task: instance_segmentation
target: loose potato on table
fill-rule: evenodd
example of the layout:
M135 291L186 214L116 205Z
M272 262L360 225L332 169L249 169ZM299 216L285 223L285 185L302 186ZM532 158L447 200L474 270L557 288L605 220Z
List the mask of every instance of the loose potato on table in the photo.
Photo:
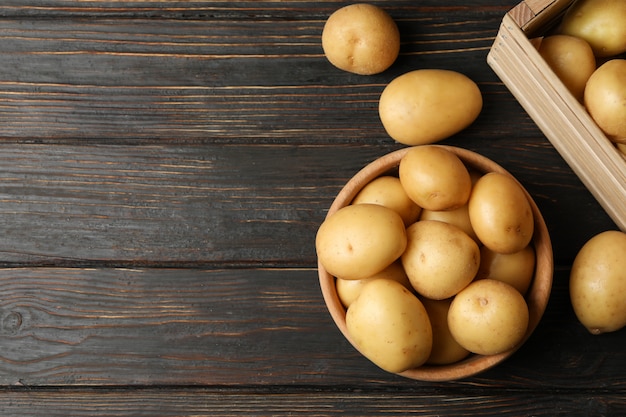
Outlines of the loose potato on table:
M400 33L394 20L382 9L374 5L363 3L359 3L343 7L335 11L326 21L322 34L322 45L326 58L337 68L353 73L364 75L370 75L382 72L392 65L399 53L400 47Z
M474 122L482 110L483 101L481 92L476 83L463 74L455 71L439 69L421 69L406 73L392 80L384 89L379 100L379 115L383 126L391 138L405 145L420 145L432 143L442 140L464 129Z
M578 320L593 334L598 334L616 331L626 326L626 300L624 296L626 292L626 233L614 230L609 230L596 235L586 242L577 254L571 269L569 286L571 302Z

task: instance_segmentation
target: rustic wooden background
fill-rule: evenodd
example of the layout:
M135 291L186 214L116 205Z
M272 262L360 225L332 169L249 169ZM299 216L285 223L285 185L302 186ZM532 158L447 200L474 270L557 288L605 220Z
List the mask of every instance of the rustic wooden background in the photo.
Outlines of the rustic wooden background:
M1 416L21 416L426 415L570 416L623 415L626 411L626 332L593 337L574 318L567 292L568 270L578 249L592 235L615 226L485 62L502 17L518 0L446 0L378 1L398 22L403 41L399 61L384 74L364 77L341 72L325 61L319 40L326 17L348 1L110 1L4 0L0 6L0 411ZM418 382L385 373L357 354L339 333L324 306L317 280L314 236L328 206L345 181L368 162L400 146L387 137L377 117L377 100L384 86L397 75L416 68L445 68L463 72L477 82L484 95L484 112L469 129L445 141L489 156L517 176L537 201L552 234L555 259L554 290L543 321L527 344L504 364L470 379L443 383Z

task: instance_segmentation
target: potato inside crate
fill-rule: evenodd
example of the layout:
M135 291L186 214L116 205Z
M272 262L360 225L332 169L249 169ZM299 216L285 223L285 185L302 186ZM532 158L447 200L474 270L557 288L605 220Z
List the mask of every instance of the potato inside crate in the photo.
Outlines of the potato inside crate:
M621 230L626 232L626 158L606 136L593 120L582 104L578 102L541 57L531 39L545 35L556 26L573 0L527 0L520 3L505 15L496 38L487 58L487 62L542 131L547 138Z

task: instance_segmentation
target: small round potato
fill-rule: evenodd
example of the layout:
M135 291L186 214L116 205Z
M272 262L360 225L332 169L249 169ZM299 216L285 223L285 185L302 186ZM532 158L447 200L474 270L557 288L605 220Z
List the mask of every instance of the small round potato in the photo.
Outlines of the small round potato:
M402 218L406 226L415 222L418 218L421 212L422 208L409 198L401 184L399 178L392 176L382 176L377 178L365 185L352 201L352 204L360 204L364 203L379 204L392 209L398 213Z
M458 208L467 203L472 189L471 177L467 169L458 156L442 147L433 145L417 146L410 149L400 161L399 170L400 181L407 195L418 205L424 209L431 210L450 210Z
M404 269L400 261L396 261L380 272L368 278L356 280L336 279L336 286L337 294L344 307L348 307L359 296L362 289L367 283L375 279L387 279L396 281L400 283L408 289L412 290L412 287Z
M515 288L503 282L489 279L475 281L459 293L452 302L448 314L448 323L450 331L457 342L470 351L477 354L490 355L501 353L513 348L522 341L527 331L529 320L529 311L525 299Z
M468 205L470 220L477 235L481 242L492 250L499 253L514 253L522 250L530 243L534 230L534 220L530 204L522 188L516 180L505 174L494 172L490 172L481 177L474 186Z
M370 282L363 288L359 297L349 307L346 314L346 325L348 333L356 348L367 358L385 371L396 373L420 366L425 363L429 356L432 348L432 329L428 315L421 301L413 294L398 282L384 279L377 279Z
M583 102L583 94L587 81L596 68L596 59L592 49L588 43L584 40L573 36L563 35L553 35L544 38L541 42L539 48L539 53L557 76L574 96L579 102Z
M326 21L322 34L322 46L327 59L336 67L342 70L361 75L370 75L382 72L391 66L397 58L400 48L400 34L395 22L385 11L378 7L370 4L359 3L349 5L336 10Z
M428 298L439 300L454 296L474 279L480 265L480 251L476 242L457 227L443 222L431 220L417 221L407 229L407 246L401 258L404 268L414 289L421 295Z
M476 279L493 279L505 282L511 285L515 288L523 295L527 292L533 278L535 271L535 253L533 245L529 245L520 251L509 254L504 254L495 252L485 246L481 246L481 262Z
M483 106L482 94L475 82L463 74L454 71L438 69L421 69L406 73L392 80L384 89L379 100L379 114L382 124L391 138L405 145L420 145L432 143L442 140L468 127L479 115Z
M373 204L360 204L343 207L326 218L319 228L316 237L316 248L319 261L330 274L340 279L360 279L367 278L381 271L399 258L406 246L406 230L402 218L394 211L384 206Z
M469 216L468 205L466 204L458 208L450 210L440 210L436 211L430 210L422 210L419 220L435 220L448 223L458 227L471 237L473 239L478 242L478 239L473 229Z

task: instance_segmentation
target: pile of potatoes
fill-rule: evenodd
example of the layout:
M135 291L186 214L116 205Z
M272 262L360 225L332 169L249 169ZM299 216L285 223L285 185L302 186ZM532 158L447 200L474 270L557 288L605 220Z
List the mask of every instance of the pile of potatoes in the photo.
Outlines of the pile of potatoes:
M494 172L484 174L467 167L459 157L447 147L436 145L422 145L409 148L401 160L396 174L383 175L364 185L350 204L329 215L319 228L316 238L316 248L320 264L335 278L338 297L346 308L346 325L350 340L362 354L384 370L397 373L426 364L440 365L458 362L470 354L491 355L507 351L519 345L526 335L530 313L524 297L533 279L536 259L533 243L534 221L531 205L523 188L510 175Z
M539 53L578 101L582 103L590 115L599 127L621 152L626 154L626 60L623 56L626 51L626 0L576 0L566 12L559 26L552 32L540 39L535 39Z

